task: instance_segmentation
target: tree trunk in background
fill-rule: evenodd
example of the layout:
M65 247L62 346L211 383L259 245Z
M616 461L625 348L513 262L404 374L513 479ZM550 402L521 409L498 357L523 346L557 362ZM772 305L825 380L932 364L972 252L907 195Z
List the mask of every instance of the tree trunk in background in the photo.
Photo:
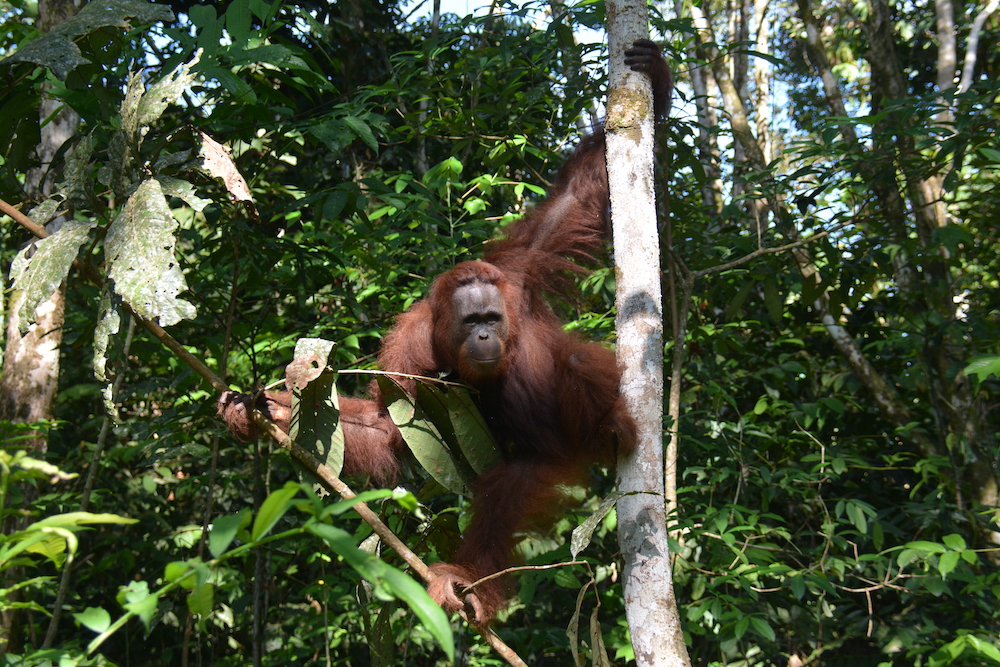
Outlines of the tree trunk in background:
M873 129L870 148L860 143L850 123L840 124L842 135L858 158L853 167L873 191L869 215L878 218L901 248L908 249L892 257L897 286L916 317L923 318L928 331L923 353L935 421L925 432L906 427L912 422L911 410L873 364L844 325L844 311L834 306L826 292L812 304L841 356L875 400L884 418L905 434L920 455L944 454L952 461L958 504L969 508L969 500L996 511L1000 494L992 462L994 457L983 434L983 415L965 375L954 371L967 361L956 320L954 279L947 249L940 245L937 231L955 221L943 203L944 172L926 172L918 144L920 136L905 110L894 111L893 104L910 94L897 50L892 11L886 0L870 0L863 26L869 47L865 57L871 68L872 113L880 118ZM733 154L746 160L750 169L763 170L769 158L760 131L761 98L756 99L758 121L756 137L746 106L749 102L737 85L743 78L724 64L715 45L714 28L698 6L689 6L698 32L699 58L711 64L737 146ZM824 93L834 116L848 116L814 10L808 0L799 0L798 7L804 27L804 44L822 82ZM937 6L939 44L937 82L939 94L954 86L956 58L952 6L944 1ZM791 252L803 279L817 285L822 282L808 246ZM775 213L785 205L781 200L767 203ZM765 15L758 7L758 26ZM765 219L759 218L760 229L766 229ZM794 228L787 233L796 239ZM731 16L726 25L735 26ZM1000 533L992 537L1000 543Z
M35 321L22 337L17 313L21 299L15 299L9 307L0 391L0 419L21 423L51 420L58 383L59 362L64 310L64 288L60 287L47 301L41 303L36 310ZM36 150L41 165L27 175L25 191L27 201L39 202L49 195L56 181L56 172L52 163L57 152L76 130L80 118L67 108L60 110L58 101L43 97L39 107L41 121L51 118L41 129L41 140ZM36 26L43 32L47 32L79 11L81 4L70 0L43 0L38 3L39 12ZM20 615L18 609L9 609L0 616L0 654L20 651L18 644ZM37 433L31 439L20 441L17 446L41 455L47 450L47 439L44 433ZM28 509L36 494L35 486L24 483L19 488L24 497L23 506ZM8 585L24 576L20 568L13 568L6 573ZM6 534L21 527L18 521L5 521L3 527ZM62 218L57 218L46 226L50 232L58 229Z
M755 110L757 134L765 159L769 164L773 158L773 142L771 128L772 117L771 110L771 94L770 87L771 71L770 64L761 57L754 60L755 104ZM770 35L769 0L754 0L754 10L755 50L759 53L766 54L770 53Z
M622 577L626 612L637 666L689 666L672 585L671 563L664 503L663 424L663 333L660 258L653 183L653 113L648 79L624 67L624 50L636 39L648 36L646 3L608 1L607 6L610 62L607 128L607 155L615 251L618 357L622 370L622 393L639 429L636 453L619 461L618 486L621 493L631 493L617 502L619 538L624 561Z
M723 189L720 170L721 160L717 137L718 116L715 110L716 99L715 94L717 88L711 68L705 64L690 68L689 73L694 94L699 131L698 147L699 151L699 160L705 172L705 181L701 191L705 204L710 210L710 215L717 216L721 214L723 205ZM678 16L684 16L683 0L678 0L674 7Z
M419 135L416 162L417 175L423 177L429 169L427 158L425 130L425 123L427 119L427 111L429 103L429 97L425 97L419 102L418 129ZM441 9L441 0L433 0L433 7L431 19L431 39L436 40L439 32ZM433 59L427 62L427 73L432 72L435 65Z

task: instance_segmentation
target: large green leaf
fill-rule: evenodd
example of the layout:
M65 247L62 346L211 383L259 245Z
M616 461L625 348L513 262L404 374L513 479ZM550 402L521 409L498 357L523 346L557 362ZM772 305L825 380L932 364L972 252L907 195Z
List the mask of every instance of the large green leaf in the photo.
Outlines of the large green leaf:
M336 373L323 373L301 389L295 389L293 393L290 435L296 443L311 453L322 463L329 467L335 476L339 476L343 467L345 442L344 430L340 417L339 400L336 383Z
M193 319L197 312L190 302L176 297L187 286L175 253L177 223L168 206L160 185L156 179L147 179L141 183L109 228L106 240L106 255L110 268L109 277L114 283L114 289L138 314L147 319L158 319L161 326L169 326L183 319Z
M446 488L454 492L466 494L470 493L466 477L461 473L439 430L414 399L400 388L389 377L379 376L378 383L391 417L399 429L405 441L419 463L432 477Z
M462 387L448 387L447 402L448 415L460 450L476 474L482 474L494 467L502 461L502 454L482 415L473 400L470 391Z
M253 523L250 538L255 541L260 539L266 535L288 510L292 505L294 496L302 489L297 483L289 481L283 487L272 492L264 501Z
M308 451L331 469L334 475L339 476L343 466L345 441L343 426L340 419L339 398L337 390L335 373L326 372L327 364L334 347L333 342L321 339L303 338L296 342L294 361L286 368L286 377L292 392L292 414L289 434L296 443Z

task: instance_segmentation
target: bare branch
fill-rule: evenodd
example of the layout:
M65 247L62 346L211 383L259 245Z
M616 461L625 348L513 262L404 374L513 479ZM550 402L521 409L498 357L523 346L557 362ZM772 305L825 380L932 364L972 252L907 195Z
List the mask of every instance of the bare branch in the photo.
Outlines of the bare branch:
M853 224L852 220L815 234L809 237L779 247L762 247L733 261L700 270L691 274L693 279L699 278L714 274L740 266L762 256L789 251L816 241L830 234Z

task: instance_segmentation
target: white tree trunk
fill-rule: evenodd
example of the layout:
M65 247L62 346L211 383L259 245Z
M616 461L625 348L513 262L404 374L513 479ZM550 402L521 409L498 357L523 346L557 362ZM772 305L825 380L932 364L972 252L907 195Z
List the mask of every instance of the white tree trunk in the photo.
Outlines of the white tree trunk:
M619 461L618 489L631 494L618 501L618 532L624 560L623 579L626 613L638 667L689 665L674 597L664 505L662 420L663 400L663 339L660 260L653 182L653 119L651 93L647 78L623 66L623 51L633 40L648 37L646 2L610 0L607 4L610 68L607 128L607 150L617 282L618 359L622 369L622 392L640 432L635 454Z

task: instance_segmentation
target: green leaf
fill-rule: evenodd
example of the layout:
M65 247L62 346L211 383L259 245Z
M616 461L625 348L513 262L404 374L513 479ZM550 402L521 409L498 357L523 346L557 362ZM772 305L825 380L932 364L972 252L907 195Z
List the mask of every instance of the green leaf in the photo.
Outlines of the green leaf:
M20 304L16 315L22 336L35 320L35 311L38 305L48 299L65 279L80 248L89 238L90 230L95 226L93 221L66 220L58 231L48 237L29 244L17 254L11 264L10 273L14 292L23 295L19 303L15 295L11 302Z
M950 588L946 582L941 578L934 576L926 576L921 581L924 588L929 592L936 597L949 593Z
M101 297L98 311L99 317L94 336L94 369L96 378L107 385L108 399L110 399L111 385L114 375L107 365L113 356L120 359L122 351L118 334L121 328L122 316L119 307L121 300L106 287L101 292ZM109 401L106 407L109 414L117 414L113 402Z
M392 496L394 492L388 489L376 489L363 492L353 498L339 501L325 507L319 515L320 518L327 516L338 516L353 509L356 504L370 502Z
M42 519L31 525L35 528L44 527L71 527L98 524L114 524L125 525L136 524L138 520L107 513L96 514L88 512L72 512L50 516Z
M174 103L195 79L195 75L190 71L198 62L200 58L200 53L196 53L190 61L180 64L172 71L158 80L149 87L140 98L137 110L137 120L139 128L149 127L158 120L169 105Z
M78 547L76 539L72 534L68 534L67 531L57 531L55 532L44 532L23 541L17 546L23 546L23 552L38 554L48 559L60 567L65 561L64 557L66 552L75 553Z
M142 601L150 595L148 582L141 580L132 580L125 586L121 586L115 597L116 601L123 607L130 603Z
M982 655L999 664L1000 664L1000 648L994 642L981 639L973 635L967 635L968 644Z
M923 554L940 553L944 553L948 549L943 545L935 542L923 541L914 541L906 544L905 547L919 552Z
M777 324L781 322L784 311L784 300L780 293L776 284L773 279L769 279L764 282L764 297L765 305L770 319Z
M158 180L147 178L129 198L121 212L109 227L105 245L107 260L110 265L109 278L113 281L115 290L138 314L147 319L158 319L161 326L169 326L185 319L193 319L196 314L195 307L187 301L177 298L179 293L188 289L175 252L177 223L168 206Z
M197 584L196 573L189 562L185 561L174 561L167 564L164 570L164 578L167 582L172 583L177 581L183 576L183 580L178 583L182 588L189 589L193 589Z
M292 413L289 436L299 445L328 467L333 475L339 477L343 468L345 441L344 429L341 420L340 404L337 390L335 373L327 372L310 381L302 389L298 388L298 383L293 384ZM290 365L289 379L293 378ZM297 357L295 364L302 358Z
M211 202L211 200L200 197L196 194L194 185L187 181L163 175L157 175L157 179L165 196L170 197L174 197L182 200L189 206L196 211L203 211Z
M484 419L475 404L469 391L461 387L450 387L447 394L447 409L450 420L455 432L455 436L463 455L478 476L490 470L502 461L502 455Z
M368 123L357 117L353 116L345 116L342 121L370 148L377 153L378 150L378 143Z
M88 3L74 16L61 22L49 32L31 41L0 62L6 65L16 62L31 62L49 68L58 79L64 80L75 67L89 62L82 54L76 43L80 37L107 27L112 27L130 30L137 24L174 21L174 15L166 5L153 4L144 0L95 0Z
M938 561L938 570L944 579L947 575L954 570L961 556L961 552L957 551L952 551L941 555Z
M725 312L724 319L728 321L736 319L751 291L757 283L755 280L746 280L740 287L728 305Z
M1000 378L1000 356L991 355L989 356L981 356L974 359L965 367L964 371L966 375L975 375L981 382L989 378L991 375Z
M955 533L944 536L941 541L949 548L959 551L966 549L967 545L964 539L961 535Z
M193 613L205 617L211 613L214 603L214 585L207 583L197 587L187 597L187 603L188 609Z
M849 518L860 533L865 534L867 533L867 522L865 513L860 506L853 502L849 502L846 507L846 511Z
M226 28L230 35L234 44L240 48L247 42L250 36L251 24L251 13L248 0L236 0L229 5L225 14Z
M458 442L450 417L448 407L448 397L440 388L423 383L416 383L416 408L434 424L450 451L456 451Z
M415 404L414 400L387 377L379 376L378 381L390 415L417 461L433 478L446 488L456 493L470 494L469 488L445 443L443 437L434 425Z
M737 640L741 639L744 635L749 627L750 623L750 616L742 616L736 623L734 627L734 635Z
M149 595L141 600L124 605L126 609L138 616L148 630L155 614L159 600L157 596L153 595Z
M216 517L212 524L212 528L209 534L209 550L213 557L217 558L224 553L235 538L238 532L250 525L252 516L249 508L244 508L234 515Z
M287 511L291 507L293 498L301 489L300 485L294 482L288 482L281 488L271 493L263 502L253 525L251 533L251 541L257 541L266 535Z
M884 543L884 532L881 523L877 521L873 523L871 535L873 545L876 551L881 551Z
M805 581L801 574L797 574L789 579L788 582L793 594L798 600L802 600L806 590Z
M988 160L1000 166L1000 151L992 148L986 147L980 147L976 150L984 157Z
M573 530L571 540L570 550L571 554L574 559L589 545L594 531L611 511L614 507L615 503L625 494L615 493L605 499L597 510L593 513L583 522Z
M768 641L773 642L776 638L775 632L765 620L756 616L748 616L750 623L753 627L754 631Z
M109 612L100 607L86 607L83 612L73 614L74 618L82 625L97 633L105 632L111 626L111 618Z

